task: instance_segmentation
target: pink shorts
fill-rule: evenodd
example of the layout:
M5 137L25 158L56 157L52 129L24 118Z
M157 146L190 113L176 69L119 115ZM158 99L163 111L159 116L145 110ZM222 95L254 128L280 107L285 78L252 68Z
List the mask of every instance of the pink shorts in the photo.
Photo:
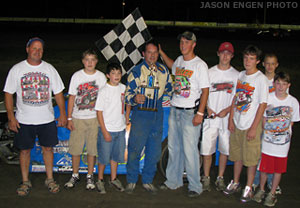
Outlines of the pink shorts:
M263 153L262 152L261 160L259 166L259 171L264 172L271 174L276 173L285 173L287 168L287 157L284 157L284 158L267 155Z

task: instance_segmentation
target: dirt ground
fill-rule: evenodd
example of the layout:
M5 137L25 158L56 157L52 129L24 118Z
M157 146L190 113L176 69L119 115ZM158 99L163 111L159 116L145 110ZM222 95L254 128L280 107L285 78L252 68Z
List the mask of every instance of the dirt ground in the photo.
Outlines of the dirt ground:
M117 192L107 186L107 194L101 195L95 191L85 191L85 175L81 175L82 181L78 186L71 190L66 190L62 188L59 194L50 194L44 185L45 173L32 173L30 177L33 187L28 197L17 197L16 189L21 180L19 166L9 165L0 160L0 208L13 208L23 207L28 208L53 207L74 208L79 207L102 208L111 207L115 208L128 207L148 207L163 208L219 207L263 207L255 202L243 204L239 201L240 194L228 197L214 189L210 192L204 192L197 198L191 199L187 197L187 185L175 191L161 191L155 196L144 191L139 183L133 195ZM94 47L94 42L102 35L108 32L108 28L95 28L64 26L49 27L34 25L29 27L28 22L23 25L8 24L0 26L5 29L0 34L0 84L2 90L7 73L12 66L26 57L25 44L30 37L39 36L47 42L43 59L54 65L60 74L67 88L72 74L82 67L80 61L82 52L89 47ZM205 60L210 67L217 63L216 51L220 42L228 40L232 42L236 50L235 60L231 63L241 71L241 51L249 44L256 44L265 51L273 51L279 55L280 69L288 71L292 76L292 86L289 92L300 100L299 66L300 58L299 38L274 39L265 37L261 38L256 36L254 32L208 31L195 31L199 39L196 53ZM299 195L300 191L299 160L300 134L299 123L293 127L293 135L288 162L288 171L283 176L281 186L283 194L278 196L276 207L300 207ZM174 58L179 54L176 36L187 28L175 29L168 29L169 33L164 30L152 29L151 34L158 38L167 53ZM55 178L61 186L70 178L69 174L55 174ZM227 182L232 179L232 166L228 166L225 176ZM158 172L153 182L157 186L165 180ZM100 56L99 68L103 70L106 64L105 60ZM212 180L216 178L217 167L213 166L212 171ZM241 177L241 184L245 185L245 169ZM120 180L125 184L125 175L120 175ZM1 101L3 97L2 91L0 95Z

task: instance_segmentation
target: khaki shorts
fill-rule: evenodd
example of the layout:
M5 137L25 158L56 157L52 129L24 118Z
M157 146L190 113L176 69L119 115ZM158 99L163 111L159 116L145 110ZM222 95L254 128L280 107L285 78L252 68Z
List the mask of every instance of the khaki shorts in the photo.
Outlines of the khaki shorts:
M230 137L229 160L234 161L241 161L242 159L243 165L244 165L248 167L255 166L257 165L261 155L261 139L262 127L260 122L257 129L255 139L248 141L247 138L247 131L249 130L242 130L235 128L235 132L230 135Z
M74 119L73 117L73 122L75 130L71 131L69 142L69 153L72 155L77 156L82 154L83 152L84 145L86 145L86 150L88 155L92 156L96 156L97 154L97 144L98 126L98 122L97 118L89 119Z

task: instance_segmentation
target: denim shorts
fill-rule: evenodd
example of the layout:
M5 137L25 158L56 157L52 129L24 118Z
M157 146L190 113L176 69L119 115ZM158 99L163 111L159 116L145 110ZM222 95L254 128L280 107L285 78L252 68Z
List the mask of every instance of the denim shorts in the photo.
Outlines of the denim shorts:
M126 146L125 141L125 128L123 131L115 132L109 132L113 140L109 142L105 141L104 137L100 128L99 127L98 136L97 148L98 150L98 162L103 165L107 165L110 164L110 160L112 160L119 163L124 163L124 159L125 147Z
M16 147L22 150L29 149L33 149L36 138L38 138L39 142L40 145L46 147L53 147L57 145L58 144L57 129L55 121L52 122L46 124L36 125L34 125L20 124L20 129L18 129L18 133L15 134L15 138L14 143L15 147Z

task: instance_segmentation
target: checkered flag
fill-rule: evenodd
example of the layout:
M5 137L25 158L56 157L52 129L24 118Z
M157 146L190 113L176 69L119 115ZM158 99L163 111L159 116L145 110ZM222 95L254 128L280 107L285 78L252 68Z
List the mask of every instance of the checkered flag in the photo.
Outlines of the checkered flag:
M116 27L103 37L98 40L95 44L104 56L108 62L115 62L121 64L123 70L123 74L128 72L140 61L142 57L141 53L143 48L143 44L152 38L148 29L140 12L138 8L137 8L129 15L119 24Z

